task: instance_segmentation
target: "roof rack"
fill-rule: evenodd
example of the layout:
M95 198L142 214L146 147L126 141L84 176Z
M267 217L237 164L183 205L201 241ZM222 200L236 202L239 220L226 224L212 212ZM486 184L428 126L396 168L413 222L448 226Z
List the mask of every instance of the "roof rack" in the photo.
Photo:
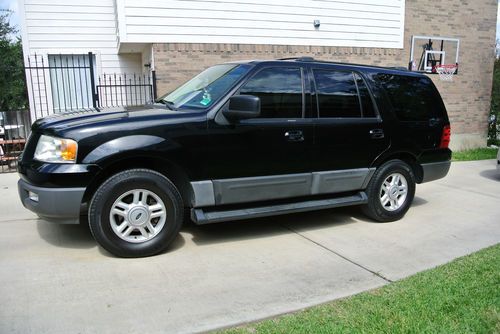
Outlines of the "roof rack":
M312 57L303 56L299 57L294 57L284 58L280 58L277 60L288 60L305 61L314 61L316 60Z
M401 67L395 66L393 67L389 67L387 68L392 69L404 71L409 71L408 68L404 67Z
M402 66L398 66L386 67L367 64L348 63L335 61L325 60L318 60L308 56L299 56L301 57L297 57L281 58L275 60L278 60L283 61L290 60L294 61L313 62L329 64L343 65L352 66L360 66L365 67L378 68L388 70L395 70L407 72L412 72L407 68Z

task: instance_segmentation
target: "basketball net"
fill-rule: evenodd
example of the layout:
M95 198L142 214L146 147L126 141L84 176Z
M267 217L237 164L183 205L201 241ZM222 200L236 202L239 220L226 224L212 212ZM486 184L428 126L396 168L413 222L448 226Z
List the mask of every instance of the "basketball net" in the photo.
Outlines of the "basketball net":
M439 65L435 67L436 72L439 74L440 80L445 81L453 81L453 77L457 70L458 66L455 64L442 64L444 65Z

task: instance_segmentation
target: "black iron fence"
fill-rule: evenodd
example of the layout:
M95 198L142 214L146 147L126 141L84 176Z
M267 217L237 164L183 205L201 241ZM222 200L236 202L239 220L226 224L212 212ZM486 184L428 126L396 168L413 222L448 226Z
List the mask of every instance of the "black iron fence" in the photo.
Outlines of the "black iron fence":
M0 111L0 172L8 172L16 170L17 166L18 157L24 148L30 129L29 110L15 110L13 111Z
M99 110L111 107L130 106L137 106L153 103L156 98L156 78L154 70L147 74L107 74L97 75L95 54L91 53L84 54L30 55L25 60L26 88L29 99L29 110L0 111L0 172L13 171L17 166L17 159L23 149L32 124L36 120L57 113L68 111Z
M100 108L122 106L138 106L153 103L156 98L155 73L153 70L151 75L139 74L104 74L98 77L97 92L98 107Z
M156 79L154 71L147 74L104 74L97 76L95 62L95 54L90 53L86 54L62 54L41 56L37 54L27 57L25 64L28 94L30 98L30 114L33 121L51 114L67 111L97 109L111 107L143 105L153 103L156 97Z
M94 68L95 57L91 52L87 55L53 55L41 56L36 54L27 57L25 64L26 75L31 117L33 121L52 114L69 110L82 110L95 108L96 104L94 100L95 93Z

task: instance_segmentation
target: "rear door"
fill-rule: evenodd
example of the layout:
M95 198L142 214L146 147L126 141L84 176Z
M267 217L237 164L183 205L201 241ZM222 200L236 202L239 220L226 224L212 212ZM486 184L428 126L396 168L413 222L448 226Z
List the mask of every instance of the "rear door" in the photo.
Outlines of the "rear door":
M351 70L332 66L324 67L311 67L309 71L313 94L312 102L313 108L316 112L314 124L315 142L312 163L313 172L319 173L322 186L326 188L318 192L338 192L358 189L363 186L368 175L372 172L369 168L374 160L388 148L390 143L386 128L379 114L366 82L361 73Z

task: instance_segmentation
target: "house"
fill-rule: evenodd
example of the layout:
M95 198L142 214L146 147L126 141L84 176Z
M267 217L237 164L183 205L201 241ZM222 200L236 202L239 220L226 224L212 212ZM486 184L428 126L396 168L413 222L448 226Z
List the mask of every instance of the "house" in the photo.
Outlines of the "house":
M494 58L497 0L460 1L450 0L445 3L427 0L278 0L272 1L254 0L19 0L22 36L33 119L59 110L121 104L148 103L157 94L161 96L209 65L234 60L311 56L318 59L399 67L428 72L442 94L448 110L452 126L452 149L485 146L491 90ZM441 81L437 74L430 73L441 64L459 64L452 81ZM144 88L143 93L137 93L137 87Z

